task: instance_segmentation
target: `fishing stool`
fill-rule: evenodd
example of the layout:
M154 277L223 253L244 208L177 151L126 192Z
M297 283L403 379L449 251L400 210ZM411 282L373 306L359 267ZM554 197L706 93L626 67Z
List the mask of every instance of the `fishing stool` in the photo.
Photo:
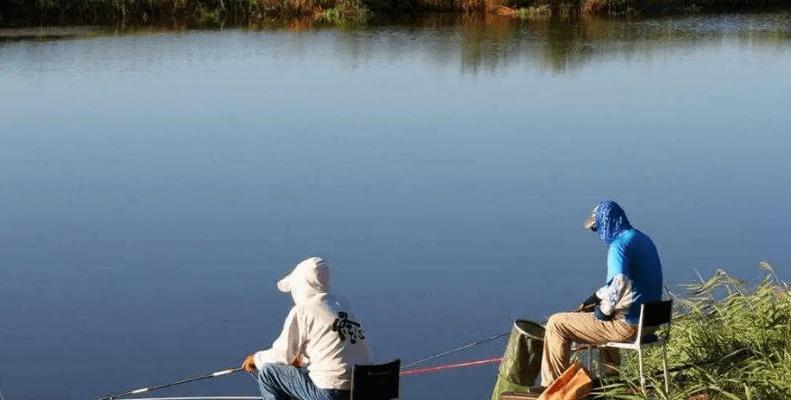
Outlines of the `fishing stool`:
M376 365L355 365L352 371L350 400L397 400L399 396L400 364L400 358L388 363Z
M592 354L593 348L615 348L625 350L632 350L638 352L638 357L641 389L645 390L645 382L643 354L643 347L655 345L662 347L662 352L663 372L666 392L669 392L669 382L666 352L666 345L670 338L670 330L672 322L672 300L662 301L642 304L640 313L637 336L634 342L610 342L600 345L583 345L582 348L588 347L588 370L591 366ZM663 325L668 325L662 336L658 336L654 332ZM644 334L647 330L648 334Z

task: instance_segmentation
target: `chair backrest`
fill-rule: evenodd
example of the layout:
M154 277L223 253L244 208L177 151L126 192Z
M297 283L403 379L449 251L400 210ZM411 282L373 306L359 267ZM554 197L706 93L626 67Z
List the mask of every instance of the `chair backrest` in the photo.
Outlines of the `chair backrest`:
M655 328L665 324L670 324L672 319L672 300L654 302L641 304L640 324L638 328L638 333L637 342L652 341L658 339L654 333ZM669 340L669 328L664 336ZM648 335L646 335L645 329L648 329Z
M648 303L644 303L642 306L642 325L645 327L652 327L670 323L672 316L672 300L663 301Z
M355 365L352 372L351 389L351 395L350 400L396 400L399 396L400 360L398 359L388 363L377 365Z

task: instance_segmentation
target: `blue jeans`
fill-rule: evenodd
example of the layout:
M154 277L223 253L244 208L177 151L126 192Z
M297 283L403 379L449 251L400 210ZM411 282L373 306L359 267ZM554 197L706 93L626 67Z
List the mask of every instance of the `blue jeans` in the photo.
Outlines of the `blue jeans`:
M257 377L263 400L348 400L350 396L350 391L346 390L323 389L317 388L310 378L306 368L297 368L289 365L277 364L265 364L258 373Z

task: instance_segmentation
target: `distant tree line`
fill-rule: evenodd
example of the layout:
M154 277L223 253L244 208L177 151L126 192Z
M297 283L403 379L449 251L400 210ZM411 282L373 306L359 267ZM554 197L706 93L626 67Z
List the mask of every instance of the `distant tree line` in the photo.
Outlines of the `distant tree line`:
M791 0L0 0L0 26L71 25L81 25L90 24L103 25L120 23L141 24L171 19L198 22L217 22L240 23L275 17L296 17L326 14L326 10L335 10L336 15L356 18L362 13L370 16L370 12L398 14L426 11L493 12L500 14L527 17L542 15L574 14L623 15L646 13L685 13L715 10L751 9L773 7L791 7Z

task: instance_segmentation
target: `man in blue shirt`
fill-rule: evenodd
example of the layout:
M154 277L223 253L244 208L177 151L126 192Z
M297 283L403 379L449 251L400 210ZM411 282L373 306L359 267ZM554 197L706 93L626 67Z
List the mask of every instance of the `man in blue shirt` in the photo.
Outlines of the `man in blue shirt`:
M597 233L608 246L606 285L600 288L574 312L553 314L547 322L542 363L542 386L548 386L570 366L571 343L587 343L596 345L614 341L620 342L633 340L636 333L642 303L661 301L663 284L661 265L655 245L647 235L631 226L622 208L613 201L602 201L585 223L585 228ZM621 361L617 349L603 349L600 353L603 365L616 369Z

